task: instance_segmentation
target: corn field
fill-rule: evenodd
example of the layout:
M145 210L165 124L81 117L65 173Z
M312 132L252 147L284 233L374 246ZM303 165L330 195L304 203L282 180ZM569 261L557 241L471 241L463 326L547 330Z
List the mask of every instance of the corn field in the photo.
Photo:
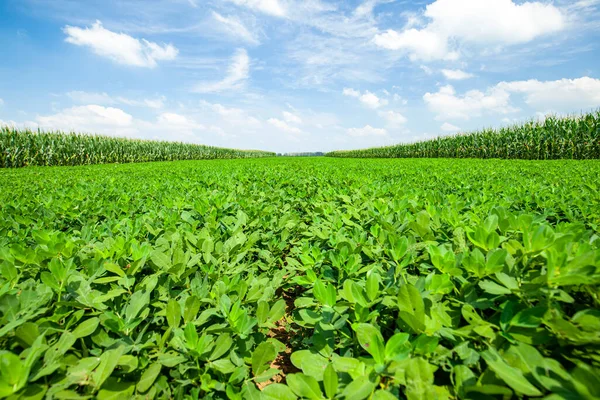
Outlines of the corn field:
M472 133L441 137L426 141L385 147L348 151L336 151L326 154L332 157L367 158L489 158L538 160L555 159L600 159L600 110L582 115L562 118L551 116L542 121L532 121L524 124L496 129L488 129Z
M229 149L200 145L175 142L140 140L94 135L71 133L35 131L4 126L0 128L0 167L51 166L69 166L95 164L185 160L250 158L275 156L277 154L263 151Z

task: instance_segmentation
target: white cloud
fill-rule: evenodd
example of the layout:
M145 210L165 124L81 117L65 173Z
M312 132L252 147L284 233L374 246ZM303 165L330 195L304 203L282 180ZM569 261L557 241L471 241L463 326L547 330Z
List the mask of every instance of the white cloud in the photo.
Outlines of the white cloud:
M461 128L451 124L447 122L446 122L441 126L441 130L448 132L453 132L460 131L461 129Z
M85 46L91 48L93 52L101 56L108 58L117 63L132 66L153 68L157 65L157 61L166 60L172 60L176 58L178 54L178 50L171 44L164 44L162 45L142 39L140 40L123 33L116 33L106 29L102 25L101 21L96 21L91 27L82 28L70 26L66 26L62 29L67 36L65 40L69 43L80 46Z
M31 129L33 130L38 128L38 124L36 122L32 121L17 122L12 120L4 121L5 120L0 120L0 127L7 126L12 128L21 129Z
M101 131L101 133L107 133L113 128L126 128L132 126L133 121L133 117L129 114L120 109L111 107L105 107L97 105L88 105L86 106L78 106L65 109L53 115L37 117L37 121L41 128L48 129L57 129L65 131L81 131L92 132Z
M386 120L390 126L398 126L406 123L407 122L407 118L402 115L401 113L393 111L380 111L379 114L382 118L386 119Z
M0 99L0 106L3 106L4 105L4 101L1 97Z
M237 17L231 16L227 17L213 11L212 18L219 24L218 28L230 36L236 38L238 38L246 42L255 45L261 44L256 34L249 31L246 27Z
M60 130L65 132L72 131L91 134L100 134L112 136L140 138L156 140L181 141L200 143L206 143L206 137L202 138L198 136L207 132L207 128L192 116L171 112L160 113L154 121L138 119L118 108L112 107L105 107L98 105L87 105L68 108L47 116L38 116L36 121L40 128L46 130Z
M360 101L368 107L374 109L376 109L382 106L388 105L388 101L380 98L374 94L368 91L367 91L362 95L360 97Z
M270 118L267 122L278 129L287 133L298 134L302 133L302 132L299 128L291 126L287 123L284 121L274 118Z
M350 97L354 97L359 98L361 94L360 92L354 89L350 88L344 88L343 90L343 94Z
M279 17L283 17L286 15L286 11L284 7L279 0L229 0L237 5L242 6L273 16Z
M300 124L302 123L302 119L297 115L290 112L284 111L282 113L285 121L289 123L296 124Z
M163 108L167 97L163 96L155 98L148 98L136 100L120 96L113 97L104 92L100 93L94 92L76 91L66 92L67 97L77 103L84 104L109 105L123 104L138 107L145 107L155 109Z
M212 93L235 90L241 89L244 85L249 76L250 66L250 59L245 49L238 49L232 58L231 63L227 71L226 77L222 80L218 82L198 83L193 89L194 92L201 93Z
M600 106L600 79L596 79L588 77L584 77L576 79L565 79L550 81L529 80L525 81L501 82L496 86L500 89L515 93L520 93L524 94L526 103L538 110L562 112L568 112L584 110Z
M447 79L452 80L463 80L468 79L473 77L474 75L470 73L468 73L459 69L455 70L446 69L442 69L442 73Z
M438 92L434 93L426 93L423 98L429 109L437 114L437 119L462 119L467 120L471 118L480 116L484 113L490 112L504 114L516 111L509 103L510 94L504 90L495 87L487 90L485 93L478 90L473 90L466 92L463 96L457 95L451 84L440 88Z
M380 107L388 104L388 101L386 99L382 99L370 91L366 91L362 94L358 91L354 89L350 88L344 88L343 93L345 96L357 98L366 106L372 109L376 109Z
M462 44L485 46L498 46L526 43L544 35L559 32L567 26L567 18L561 10L552 4L537 2L524 2L516 3L511 0L437 0L427 6L422 16L430 22L421 29L410 27L402 31L390 30L375 35L374 41L377 46L388 49L402 51L408 54L411 60L452 60L459 57L456 47Z
M262 127L262 123L255 117L250 115L244 110L238 108L228 107L218 104L212 104L202 100L200 105L221 117L223 121L230 125L238 127L244 127L245 129Z
M522 95L526 104L544 115L551 112L560 113L569 113L589 110L600 106L600 80L588 77L573 79L564 79L552 81L543 81L535 80L503 82L489 88L484 92L477 90L471 90L459 96L451 85L441 87L437 93L426 93L423 98L429 109L437 114L437 119L462 119L467 120L473 117L478 117L486 113L505 114L518 111L518 109L510 104L512 94Z
M409 57L412 61L423 60L421 61L444 60L455 60L459 58L459 54L454 51L449 51L447 39L435 32L425 30L418 30L413 28L400 32L390 29L384 33L375 35L374 42L379 47L391 50L402 50L408 52Z
M381 136L386 136L387 132L385 129L375 128L369 125L364 126L366 127L360 128L350 128L346 131L348 135L355 137Z
M158 116L157 121L158 125L166 127L170 130L180 132L178 133L186 132L191 134L195 130L202 130L206 129L203 125L198 123L189 117L187 116L175 113L163 113Z

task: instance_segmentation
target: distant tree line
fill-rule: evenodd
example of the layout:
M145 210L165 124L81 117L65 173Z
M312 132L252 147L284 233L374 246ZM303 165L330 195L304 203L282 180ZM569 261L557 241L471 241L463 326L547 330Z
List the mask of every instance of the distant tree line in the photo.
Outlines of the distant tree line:
M278 153L277 156L280 157L312 157L323 156L326 154L323 152L300 152L296 153Z

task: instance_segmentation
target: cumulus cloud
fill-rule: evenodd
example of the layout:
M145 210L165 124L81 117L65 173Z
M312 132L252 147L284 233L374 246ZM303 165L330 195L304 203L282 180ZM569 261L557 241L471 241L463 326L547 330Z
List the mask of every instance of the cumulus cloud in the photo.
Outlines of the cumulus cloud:
M289 123L296 124L300 124L302 123L302 119L297 115L290 112L284 111L282 113L285 121Z
M392 50L402 50L408 52L409 57L412 61L423 60L421 61L444 60L455 60L459 58L459 54L455 51L448 50L448 40L441 35L435 32L424 30L418 30L413 28L400 32L390 29L383 33L375 35L374 43L380 47Z
M66 26L62 29L67 36L66 42L76 45L90 48L96 54L109 59L117 63L131 66L152 68L157 66L157 61L166 61L175 59L178 54L177 48L170 44L159 44L142 39L140 40L126 34L113 32L103 27L101 21L97 21L90 27L83 28L71 26Z
M366 106L372 109L376 109L388 104L388 100L380 98L376 95L367 90L363 93L351 88L345 88L342 93L346 96L351 97L357 98Z
M215 82L198 83L193 89L194 92L201 93L214 93L241 89L244 85L249 76L250 68L250 59L246 50L244 49L238 49L232 58L231 63L227 71L227 74L223 80Z
M358 91L354 89L350 88L344 88L343 90L343 94L350 97L356 97L356 98L360 97L361 93Z
M510 94L504 90L496 88L492 88L485 92L477 90L471 90L462 95L458 95L452 85L448 85L440 88L438 92L434 93L426 93L423 98L429 109L437 114L437 119L462 119L467 120L471 118L480 116L484 113L489 112L504 114L516 111L517 110L509 105Z
M526 103L538 110L548 110L562 112L578 111L582 109L594 108L600 106L600 79L596 79L588 77L584 77L576 79L563 79L552 81L548 81L530 80L524 81L502 82L497 85L498 88L510 92L523 94Z
M351 128L347 129L347 134L354 137L385 136L387 135L387 130L380 128L375 128L369 125L364 126L366 127L360 128Z
M512 95L522 95L524 102L536 111L566 113L583 111L600 106L600 80L588 77L573 79L563 79L552 81L543 81L535 80L503 82L489 88L485 92L478 90L471 90L459 96L451 85L441 87L437 93L427 93L422 97L430 110L436 113L438 119L467 119L480 116L485 113L507 114L519 110L510 104Z
M158 124L166 127L171 130L176 130L180 132L185 131L183 132L189 131L206 129L203 125L196 122L194 120L187 116L175 113L163 113L158 116L157 121Z
M219 30L234 38L238 38L250 44L256 45L261 44L256 34L250 31L237 17L233 16L224 16L218 13L213 11L212 16L213 20L217 22Z
M511 45L529 42L541 36L561 31L566 27L567 17L561 10L552 4L539 2L524 2L516 3L512 0L437 0L427 6L422 16L428 23L422 28L409 27L399 31L391 29L375 35L374 42L378 47L406 52L412 61L453 60L460 57L455 45L466 44L485 46Z
M446 122L441 126L441 130L447 132L456 132L461 130L461 128L451 124L447 122Z
M271 125L278 129L287 133L295 134L299 134L302 133L301 129L297 128L298 127L291 126L286 122L276 118L270 118L267 122Z
M454 70L446 69L442 69L442 73L447 79L452 80L463 80L468 79L473 77L474 75L470 73L468 73L459 69Z
M405 124L407 122L407 118L401 114L401 113L389 110L390 111L381 111L380 110L379 115L387 121L388 125L393 126L397 126Z
M87 131L94 131L98 128L123 128L131 126L134 118L129 114L120 109L111 107L105 107L97 105L89 105L85 106L78 106L65 109L53 115L47 116L41 116L36 119L41 128L58 129L66 131L76 130Z

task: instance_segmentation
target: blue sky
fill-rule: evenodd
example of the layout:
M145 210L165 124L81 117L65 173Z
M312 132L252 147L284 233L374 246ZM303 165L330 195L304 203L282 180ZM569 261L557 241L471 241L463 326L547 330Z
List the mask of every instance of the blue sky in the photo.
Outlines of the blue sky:
M600 107L600 0L546 1L478 0L405 1L401 0L100 0L0 0L0 122L13 125L88 132L140 138L183 141L239 148L256 148L281 152L351 149L413 141L485 127L496 127L553 113L575 113Z

